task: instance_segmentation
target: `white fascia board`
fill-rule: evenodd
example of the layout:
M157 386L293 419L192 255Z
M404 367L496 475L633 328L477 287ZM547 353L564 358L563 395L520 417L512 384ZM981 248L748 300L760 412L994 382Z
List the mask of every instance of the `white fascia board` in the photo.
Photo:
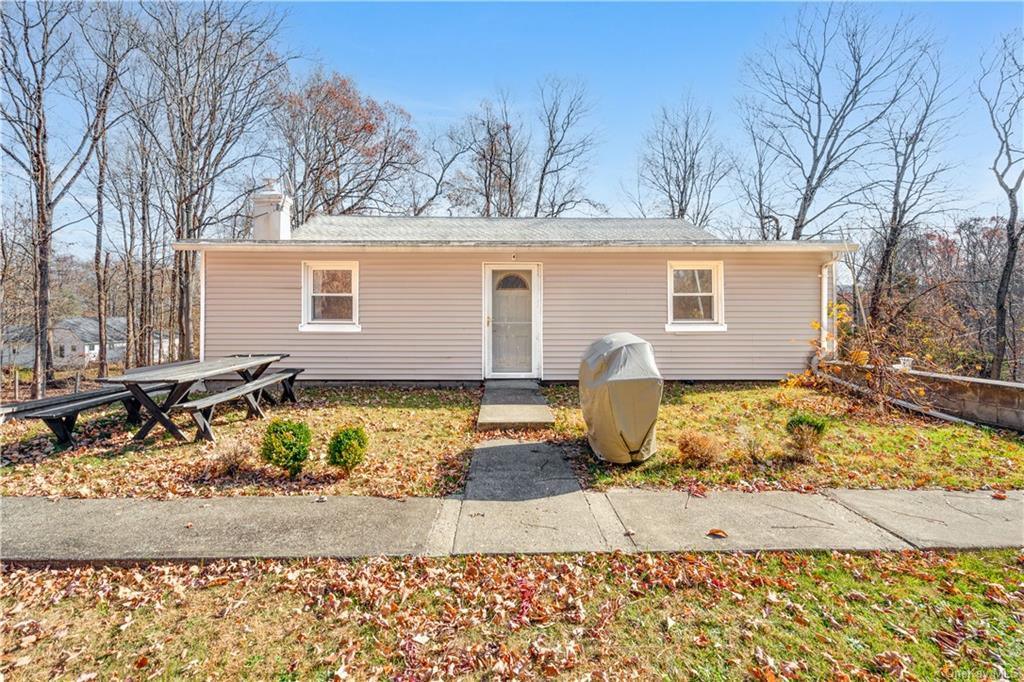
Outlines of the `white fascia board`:
M312 251L382 252L391 251L430 251L445 252L511 250L522 251L577 251L618 252L627 251L686 252L712 251L717 252L806 253L823 252L831 254L833 258L841 254L857 251L859 247L855 244L840 242L785 241L758 243L740 242L710 242L667 244L639 244L633 243L611 244L578 243L524 244L507 242L456 244L379 243L375 244L340 242L304 241L289 240L285 241L185 241L172 243L172 248L177 251L219 251L252 252L297 250Z

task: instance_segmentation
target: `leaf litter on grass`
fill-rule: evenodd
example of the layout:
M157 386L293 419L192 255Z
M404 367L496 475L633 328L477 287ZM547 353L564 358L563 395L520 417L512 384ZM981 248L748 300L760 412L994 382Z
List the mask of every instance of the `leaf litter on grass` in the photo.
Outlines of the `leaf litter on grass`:
M787 680L846 679L853 680L962 678L1017 679L1024 670L1024 559L1009 551L956 554L909 551L863 555L821 553L588 555L273 561L216 561L205 565L157 564L142 567L43 569L8 567L0 595L5 615L0 670L12 679L166 677L332 678L412 680L461 677L602 679L699 678Z

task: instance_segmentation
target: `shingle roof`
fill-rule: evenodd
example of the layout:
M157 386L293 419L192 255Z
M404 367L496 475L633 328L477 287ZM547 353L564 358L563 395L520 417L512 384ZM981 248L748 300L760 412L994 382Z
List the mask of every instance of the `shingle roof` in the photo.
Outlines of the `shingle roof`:
M298 241L335 241L356 244L428 244L447 245L484 244L503 245L668 244L723 241L713 235L683 220L672 219L615 218L524 218L316 216L292 232L292 239Z
M65 331L72 334L84 343L97 343L99 335L98 319L94 318L82 317L70 317L52 323L52 329ZM127 321L125 317L107 317L107 326L108 342L121 343L125 341L126 335ZM25 325L3 330L3 338L4 343L17 342L31 342L34 338L34 328L30 325Z
M99 327L97 318L81 317L69 317L54 323L53 328L68 331L85 343L97 343L99 339ZM127 320L123 317L108 317L106 321L109 342L124 342L126 337L126 330Z

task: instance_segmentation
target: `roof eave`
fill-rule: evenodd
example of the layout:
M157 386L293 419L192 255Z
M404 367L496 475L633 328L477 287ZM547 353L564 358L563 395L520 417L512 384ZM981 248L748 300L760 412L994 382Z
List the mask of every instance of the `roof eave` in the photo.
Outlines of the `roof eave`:
M596 242L592 241L532 242L420 242L410 241L400 242L321 240L284 240L278 241L242 240L180 240L171 244L175 251L233 251L298 250L402 251L417 250L485 250L503 249L538 250L574 250L583 249L604 251L653 250L673 251L694 250L792 252L824 252L845 253L854 252L859 248L856 244L840 241L746 241L726 240L704 241L668 241L650 242L632 241Z

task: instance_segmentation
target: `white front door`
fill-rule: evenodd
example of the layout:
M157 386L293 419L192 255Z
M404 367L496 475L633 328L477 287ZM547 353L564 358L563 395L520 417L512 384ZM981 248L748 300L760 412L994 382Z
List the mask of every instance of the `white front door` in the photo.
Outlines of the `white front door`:
M504 266L490 265L485 268L487 299L486 303L487 313L485 341L487 362L486 376L527 377L538 377L539 337L536 333L539 292L537 288L536 266Z

